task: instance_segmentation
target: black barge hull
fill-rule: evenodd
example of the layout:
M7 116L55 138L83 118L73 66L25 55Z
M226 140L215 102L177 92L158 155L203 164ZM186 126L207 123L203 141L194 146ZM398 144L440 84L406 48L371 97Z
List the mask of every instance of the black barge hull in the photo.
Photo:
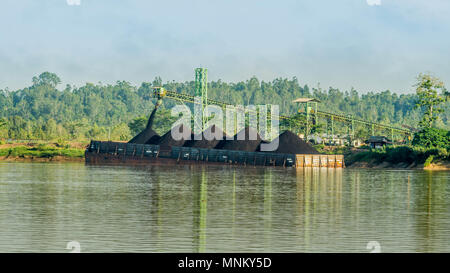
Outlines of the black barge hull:
M85 153L86 164L154 165L237 165L246 166L289 167L297 168L314 167L340 168L344 167L343 155L326 155L286 154L263 152L249 152L228 150L212 149L205 149L185 147L172 147L168 149L163 149L158 145L136 144L119 142L101 141L91 141Z

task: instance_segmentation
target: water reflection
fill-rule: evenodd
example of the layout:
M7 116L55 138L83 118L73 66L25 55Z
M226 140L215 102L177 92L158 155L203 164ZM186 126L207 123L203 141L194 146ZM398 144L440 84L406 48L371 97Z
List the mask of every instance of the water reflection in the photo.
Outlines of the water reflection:
M311 238L316 231L318 226L320 226L321 216L325 214L329 222L334 224L336 228L339 227L340 216L342 207L342 170L338 169L316 168L311 169L298 169L296 175L297 181L296 185L297 199L297 205L298 209L297 214L299 229L302 234L303 242L301 242L302 250L306 251L311 248L312 242ZM330 226L324 232L324 236L330 231Z
M184 166L139 168L119 167L92 167L79 164L42 164L9 163L0 165L0 251L15 251L64 252L66 243L72 240L80 241L83 252L139 252L143 251L162 252L365 252L367 241L379 241L383 252L442 252L449 251L450 201L449 172L330 169L323 168L303 169L280 169Z
M196 252L204 252L206 244L206 236L207 222L206 224L207 216L207 200L208 202L207 194L208 190L207 189L207 178L205 169L201 169L194 177L193 186L194 184L194 197L193 216L194 223L193 228L194 240L193 245L196 246L194 250Z
M434 173L430 171L426 171L424 175L424 180L423 187L419 189L414 189L418 192L412 197L412 205L414 209L414 216L415 220L413 224L418 236L426 238L429 240L424 240L416 246L416 251L425 252L435 251L436 244L441 240L450 241L448 236L443 237L442 233L448 234L448 226L444 225L449 222L444 221L449 214L450 210L448 203L449 188L448 187L448 180L443 180L440 176L437 180Z
M264 244L265 242L264 247L266 249L270 249L271 247L271 243L272 221L272 181L273 179L272 172L266 170L264 174Z

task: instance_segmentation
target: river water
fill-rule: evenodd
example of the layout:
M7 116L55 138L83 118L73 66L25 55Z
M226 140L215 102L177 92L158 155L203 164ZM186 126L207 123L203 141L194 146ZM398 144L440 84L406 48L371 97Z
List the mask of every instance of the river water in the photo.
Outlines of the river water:
M341 169L316 169L302 170L288 169L181 166L140 168L120 166L87 166L82 163L0 163L0 252L70 252L66 247L69 241L77 241L83 252L369 252L366 245L373 240L381 252L450 252L450 171Z

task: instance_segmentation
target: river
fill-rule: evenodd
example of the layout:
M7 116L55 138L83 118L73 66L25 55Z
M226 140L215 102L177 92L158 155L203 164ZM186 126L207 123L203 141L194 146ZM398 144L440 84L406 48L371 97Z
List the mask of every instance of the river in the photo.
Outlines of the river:
M343 169L311 169L305 170L265 168L202 167L196 166L163 167L87 166L82 163L0 163L0 252L68 252L67 242L76 241L82 252L357 252L368 253L367 243L374 241L380 252L450 252L450 171Z

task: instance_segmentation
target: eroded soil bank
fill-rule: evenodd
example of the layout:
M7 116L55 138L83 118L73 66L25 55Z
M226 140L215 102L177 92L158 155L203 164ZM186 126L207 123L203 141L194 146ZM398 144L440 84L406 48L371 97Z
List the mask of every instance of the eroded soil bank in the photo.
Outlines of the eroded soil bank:
M413 164L402 163L394 164L387 162L376 163L372 162L355 162L355 163L348 165L345 166L348 168L362 168L385 169L410 169L433 170L450 170L450 162L438 162L432 163L426 166L423 164L411 163Z
M12 162L84 162L84 157L68 157L64 156L44 157L23 156L0 156L0 163L1 161Z

